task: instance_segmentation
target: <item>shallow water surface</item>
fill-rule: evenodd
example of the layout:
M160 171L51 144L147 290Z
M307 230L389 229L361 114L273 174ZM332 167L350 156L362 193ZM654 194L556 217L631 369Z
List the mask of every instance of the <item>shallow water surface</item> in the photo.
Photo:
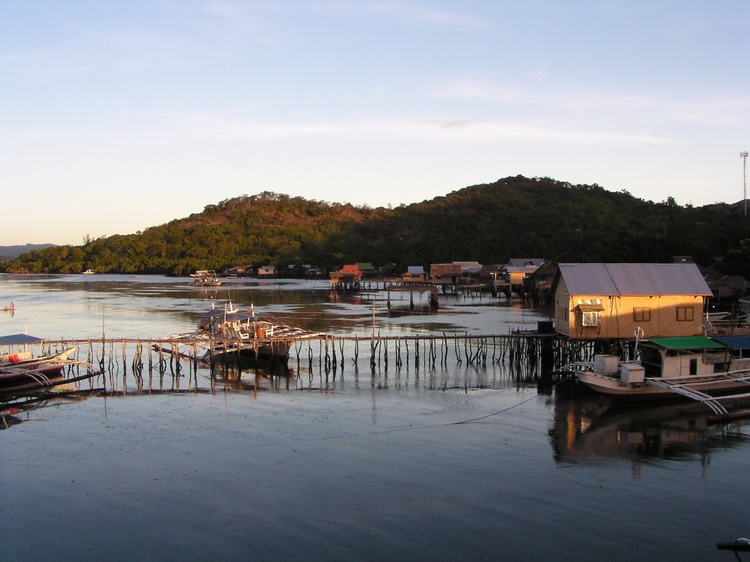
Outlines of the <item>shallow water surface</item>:
M0 438L0 493L6 518L0 530L3 560L175 560L179 559L342 560L733 560L733 554L715 550L715 543L750 534L747 472L750 431L747 423L707 426L704 412L694 406L611 407L577 387L559 385L554 389L515 376L502 363L384 366L356 365L349 355L337 374L302 373L291 359L293 377L287 381L243 373L240 385L218 384L204 368L180 377L148 375L140 391L127 381L116 387L127 394L55 399L24 411L6 412ZM2 317L4 334L24 330L43 336L86 337L107 334L160 336L190 328L212 298L173 278L66 279L0 278L3 299L16 302L16 315ZM336 327L336 333L367 335L373 328L372 299L376 299L375 328L397 334L441 332L504 333L509 329L534 327L546 314L519 305L482 299L444 302L435 315L388 315L377 293L332 301L326 287L299 282L263 289L255 285L232 289L232 301L269 309L313 329Z

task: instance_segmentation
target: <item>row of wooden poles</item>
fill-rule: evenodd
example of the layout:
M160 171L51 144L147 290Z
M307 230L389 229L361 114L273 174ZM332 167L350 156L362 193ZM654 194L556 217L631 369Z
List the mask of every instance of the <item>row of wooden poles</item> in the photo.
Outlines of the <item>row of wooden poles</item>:
M334 376L350 365L355 369L361 369L360 355L372 372L407 367L431 369L461 366L484 368L491 364L506 366L513 377L526 378L557 371L564 365L579 360L590 360L594 353L613 350L591 342L583 342L557 337L553 334L460 335L443 333L439 335L388 336L377 335L337 337L326 335L296 340L289 354L289 363L295 363L299 374L306 368L309 374L317 373ZM145 371L168 375L182 375L186 367L191 373L197 370L206 340L137 339L114 339L48 340L45 345L58 347L79 346L78 358L92 363L106 373L132 372L137 378ZM266 338L256 343L280 344L287 340ZM237 342L228 339L224 344Z

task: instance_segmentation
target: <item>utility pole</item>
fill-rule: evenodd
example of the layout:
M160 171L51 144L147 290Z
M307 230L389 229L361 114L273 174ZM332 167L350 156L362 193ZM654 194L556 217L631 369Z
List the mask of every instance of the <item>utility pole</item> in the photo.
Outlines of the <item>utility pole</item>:
M740 151L740 156L743 160L743 194L744 210L744 214L745 222L747 222L747 196L746 173L746 162L748 155L748 151Z

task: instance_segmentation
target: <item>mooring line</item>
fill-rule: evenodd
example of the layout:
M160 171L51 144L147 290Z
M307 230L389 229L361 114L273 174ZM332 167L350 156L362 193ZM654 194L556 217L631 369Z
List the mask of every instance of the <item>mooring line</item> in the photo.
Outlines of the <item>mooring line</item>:
M447 423L443 425L458 425L472 423L478 421L501 414L505 413L526 403L531 401L540 395L536 394L528 399L508 407L504 409L481 416L476 418L454 422ZM548 390L551 390L566 379L560 379L559 381L550 386Z
M475 418L460 421L439 423L419 426L410 426L358 433L338 434L340 435L300 439L288 441L280 441L264 443L251 444L240 446L225 447L207 450L202 452L212 452L232 450L262 448L287 444L299 444L329 441L357 437L383 435L387 434L438 428L472 423L507 412L539 397L539 395L535 394L527 399L501 410L494 412ZM561 380L549 387L550 390L554 388L564 380ZM183 454L190 454L193 452L190 451Z

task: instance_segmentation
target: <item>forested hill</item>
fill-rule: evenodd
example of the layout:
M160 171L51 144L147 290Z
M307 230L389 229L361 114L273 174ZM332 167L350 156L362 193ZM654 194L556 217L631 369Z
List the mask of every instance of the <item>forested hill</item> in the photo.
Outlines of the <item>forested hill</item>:
M740 204L718 204L701 207L681 206L671 198L663 202L644 201L624 192L610 192L597 185L574 185L545 178L517 177L504 178L494 183L468 187L429 201L388 209L315 201L268 192L226 200L206 207L203 212L131 235L117 235L91 240L81 246L59 246L29 253L2 265L5 271L53 272L79 272L91 267L98 272L187 274L197 269L223 269L238 265L275 265L284 269L290 264L311 264L326 268L353 262L396 263L401 271L408 266L460 260L475 260L486 264L507 262L511 257L541 257L556 261L656 262L673 260L673 256L690 256L701 265L710 266L718 260L722 271L750 278L750 232Z

